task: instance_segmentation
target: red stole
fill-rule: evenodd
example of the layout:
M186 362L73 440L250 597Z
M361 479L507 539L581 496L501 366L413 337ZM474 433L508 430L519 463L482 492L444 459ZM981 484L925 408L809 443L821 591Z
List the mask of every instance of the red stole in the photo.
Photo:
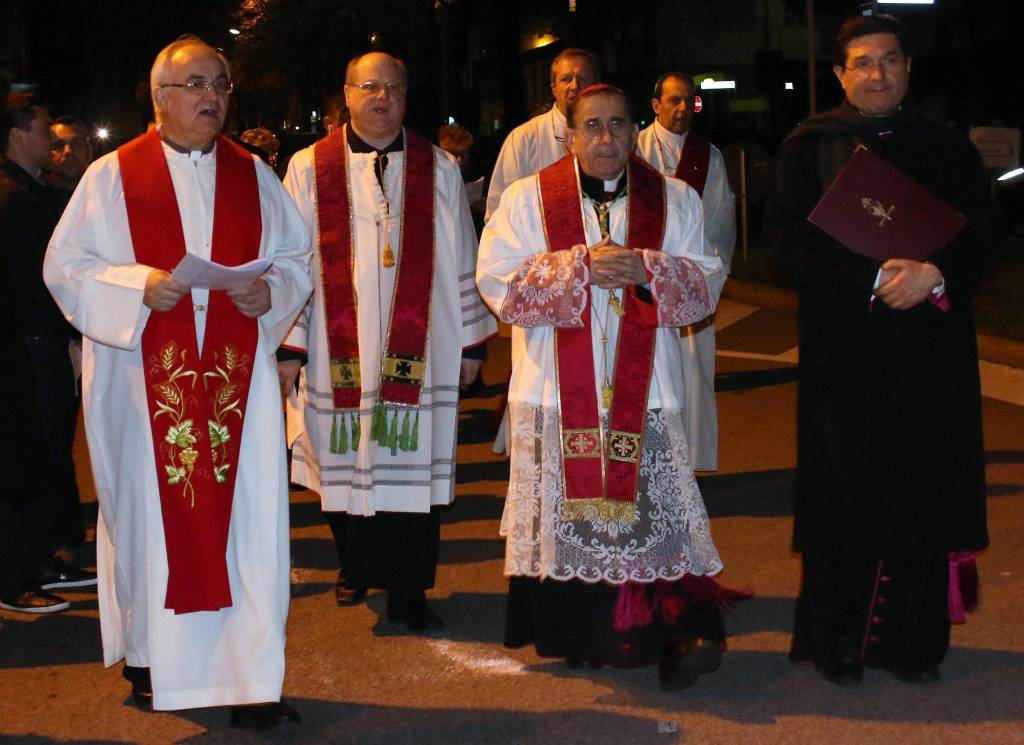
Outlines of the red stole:
M185 296L171 311L150 313L141 342L168 564L168 578L165 607L179 613L219 610L233 605L227 571L226 550L239 451L258 332L257 320L243 317L223 291L210 291L203 354L199 354L191 297ZM170 272L186 253L180 214L168 165L158 133L154 130L118 148L118 159L135 259L142 264ZM258 184L253 156L222 136L217 137L212 261L234 266L258 258L262 231Z
M613 375L614 397L609 417L607 437L603 437L595 385L590 306L585 310L583 328L557 328L555 342L565 497L562 512L563 519L602 519L625 523L637 522L636 500L649 386L652 374L657 316L655 307L638 299L632 286L624 294L625 315L620 321ZM542 212L549 251L567 250L586 242L580 190L574 157L567 157L538 173ZM629 216L626 247L660 250L663 239L666 211L664 178L639 158L631 154L627 166Z
M676 178L681 179L697 191L698 195L702 197L708 174L710 158L710 143L695 132L691 130L686 137L675 174Z
M379 398L385 403L418 406L425 370L425 359L434 263L434 155L430 142L405 129L404 192L401 238L392 316L390 320L387 347L383 356ZM357 298L353 280L354 264L354 223L351 212L351 188L347 174L348 148L344 128L314 145L314 158L320 250L334 408L359 409L362 394L359 361Z

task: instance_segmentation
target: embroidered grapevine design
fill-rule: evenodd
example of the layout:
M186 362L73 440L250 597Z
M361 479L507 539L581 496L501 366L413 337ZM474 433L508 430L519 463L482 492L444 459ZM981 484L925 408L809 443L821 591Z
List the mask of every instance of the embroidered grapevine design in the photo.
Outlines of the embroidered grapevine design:
M197 372L185 368L186 350L179 350L176 342L171 341L164 345L156 359L151 359L151 376L165 375L164 381L154 383L153 387L159 398L156 402L157 410L153 415L154 420L165 414L174 422L168 427L164 439L168 462L164 465L169 485L183 484L183 496L190 501L190 507L195 507L195 491L191 481L195 463L199 455L194 446L198 438L193 432L193 419L186 419L186 394L182 387L183 380L191 378L191 389L196 385Z
M222 484L227 481L226 473L230 467L228 443L232 437L228 422L229 414L235 414L242 420L243 414L240 408L240 400L236 395L241 387L235 376L247 377L249 373L249 355L239 356L237 349L231 345L225 345L221 355L214 351L213 371L205 372L203 376L205 386L209 389L211 378L216 382L211 399L213 418L208 421L214 476L217 483Z

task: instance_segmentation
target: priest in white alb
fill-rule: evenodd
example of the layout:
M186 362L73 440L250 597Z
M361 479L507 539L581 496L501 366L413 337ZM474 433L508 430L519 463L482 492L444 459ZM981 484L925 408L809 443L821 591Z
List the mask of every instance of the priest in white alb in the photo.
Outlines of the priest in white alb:
M199 39L189 35L161 50L151 70L151 90L159 126L94 163L83 177L49 244L43 278L68 320L83 333L83 406L99 506L97 537L100 618L106 666L123 659L136 705L161 710L230 705L233 726L261 729L299 717L281 697L289 590L288 501L282 413L274 352L309 296L309 234L271 169L220 135L233 86L225 57ZM263 276L233 290L202 289L177 282L170 273L187 253L232 267L263 257L271 262Z
M591 52L577 48L569 48L562 51L552 62L550 70L550 88L555 100L551 108L513 129L505 139L500 150L491 176L486 203L486 220L497 210L502 194L515 180L534 174L565 156L567 152L565 145L565 116L568 103L580 90L600 80L600 67L597 59Z
M656 118L654 122L638 134L637 153L661 173L684 181L701 196L705 240L703 252L720 257L724 270L715 277L714 295L719 293L730 269L736 238L735 198L728 183L724 160L719 150L691 128L696 110L696 88L692 78L682 72L669 72L660 76L655 85L652 107ZM682 329L681 336L683 358L682 376L686 394L685 418L692 462L695 471L717 470L718 464L718 424L714 384L715 364L715 331L712 316Z
M501 530L507 541L505 571L510 579L505 645L516 647L532 643L540 656L563 657L571 664L658 665L661 683L669 689L718 666L725 635L718 605L732 595L710 578L723 569L692 469L685 435L678 329L712 314L721 260L704 252L700 202L694 191L675 179L666 179L633 155L637 129L624 92L600 83L582 90L568 106L566 140L572 155L510 187L482 235L477 277L482 296L499 317L525 334L521 351L514 350L509 400L512 446L510 481Z
M346 69L345 95L352 121L291 159L285 183L315 239L314 295L279 353L283 380L290 386L308 354L298 393L304 408L305 431L293 446L292 480L318 492L337 547L341 568L335 593L340 606L361 602L371 587L387 591L386 620L419 632L442 626L442 621L426 602L425 592L434 586L440 539L439 509L453 502L459 382L475 379L481 360L464 358L463 351L480 344L496 332L496 322L478 294L474 279L477 242L460 170L452 158L403 125L408 77L402 61L377 51L353 59Z
M550 65L550 88L555 100L551 108L513 129L503 142L493 169L487 196L485 219L489 219L498 208L502 194L514 181L534 174L561 159L568 153L565 143L565 115L568 104L582 89L600 80L600 67L596 56L584 49L568 48L559 53ZM504 410L493 448L496 453L509 453L508 434L508 411ZM521 331L513 327L511 334L512 349L520 349L523 343Z

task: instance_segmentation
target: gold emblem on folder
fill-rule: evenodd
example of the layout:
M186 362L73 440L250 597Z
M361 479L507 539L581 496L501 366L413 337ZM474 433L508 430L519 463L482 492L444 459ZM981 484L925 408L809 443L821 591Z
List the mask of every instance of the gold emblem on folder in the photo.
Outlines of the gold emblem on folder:
M879 227L884 227L886 222L892 220L892 216L895 206L892 206L887 209L879 202L868 197L861 198L861 203L865 210L875 217L880 218Z

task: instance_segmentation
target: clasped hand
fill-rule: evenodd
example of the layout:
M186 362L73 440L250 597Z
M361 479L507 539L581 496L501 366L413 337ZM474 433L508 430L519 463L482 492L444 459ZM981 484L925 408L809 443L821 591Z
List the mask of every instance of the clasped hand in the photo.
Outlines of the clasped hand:
M171 310L191 290L189 286L175 280L169 272L158 269L152 269L147 276L143 299L143 303L153 311L164 312ZM226 293L243 316L253 318L263 315L271 308L271 296L269 284L260 277L246 288L227 290Z
M607 237L587 249L590 260L590 283L605 290L619 289L632 285L641 285L647 282L647 274L642 258L638 252L624 247Z
M933 264L905 259L890 259L882 265L879 285L874 291L875 296L895 310L909 309L916 306L927 299L932 290L943 282L943 275Z

